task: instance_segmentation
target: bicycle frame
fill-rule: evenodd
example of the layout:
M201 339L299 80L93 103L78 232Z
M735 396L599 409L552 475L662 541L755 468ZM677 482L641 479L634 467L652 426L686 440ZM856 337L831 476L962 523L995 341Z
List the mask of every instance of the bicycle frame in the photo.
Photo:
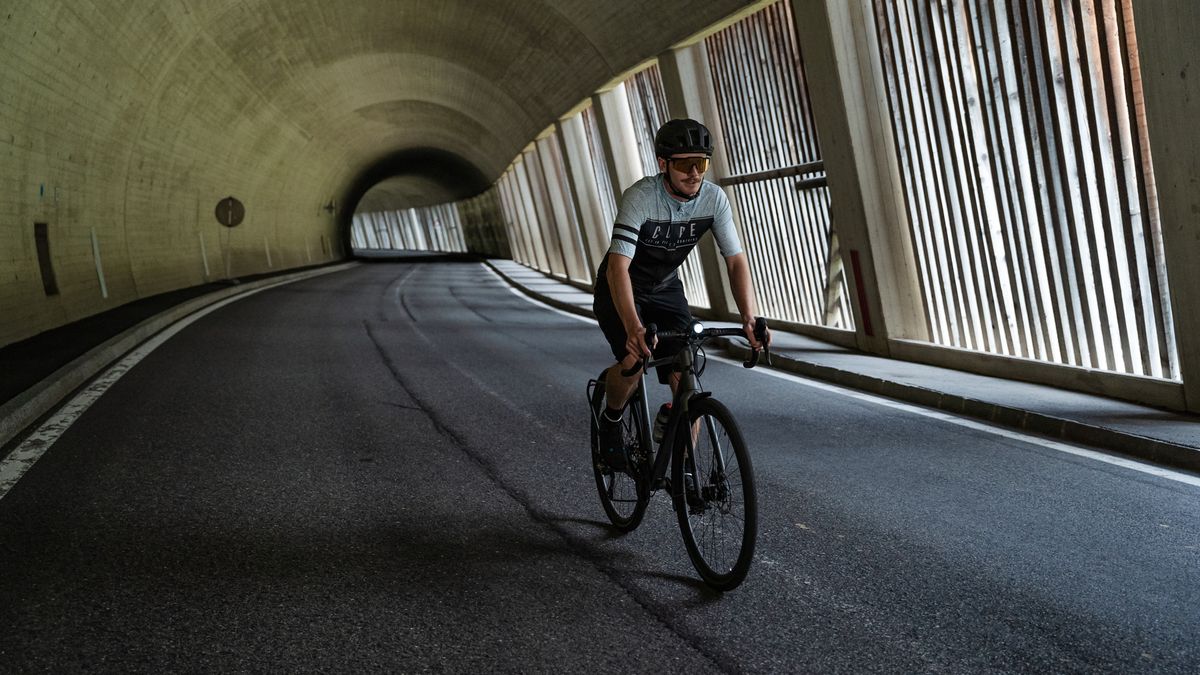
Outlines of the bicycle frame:
M667 332L659 333L653 323L648 326L647 335L683 340L684 344L680 351L673 355L653 360L642 359L635 368L640 369L640 379L635 397L639 398L642 414L640 434L649 449L653 448L650 410L646 386L646 376L650 368L672 364L681 375L672 399L672 410L658 448L653 450L654 456L649 482L650 489L654 490L670 486L666 476L677 434L682 426L680 421L689 419L690 401L712 395L701 390L695 368L696 355L704 341L712 337L742 335L741 329L705 329L697 322L692 325L692 332ZM760 341L765 340L767 333L766 320L760 317L756 319L755 333ZM751 369L757 364L759 354L756 350L743 366ZM716 459L718 471L725 472L724 458L718 453ZM769 345L765 351L769 363ZM715 429L709 428L710 433L715 436ZM623 376L631 373L622 371Z
M743 437L730 410L700 388L698 361L705 340L746 335L743 328L707 328L695 321L688 330L659 333L653 323L646 325L646 344L658 346L654 336L683 342L678 352L658 360L647 354L628 369L618 364L622 378L638 377L634 393L629 402L630 413L637 417L636 427L619 429L627 451L623 468L615 471L607 463L600 441L602 430L599 418L604 403L595 387L612 373L605 371L598 380L589 380L588 398L593 417L592 436L593 472L601 503L614 528L623 533L632 532L641 522L653 492L665 488L669 493L689 557L706 584L720 592L734 589L745 579L752 560L757 527L757 510L752 463ZM676 384L662 437L655 449L647 378L650 368L669 366ZM758 363L760 351L769 358L769 334L764 318L756 319L751 344L757 347L742 365L751 369ZM626 481L617 495L618 480L632 479L636 497ZM704 426L692 417L704 418Z
M650 368L673 363L677 365L680 372L680 378L672 399L672 408L662 438L655 452L650 479L651 490L670 487L666 475L675 445L676 434L682 426L687 427L681 420L687 420L691 400L708 396L712 393L701 390L695 370L696 347L687 344L680 352L674 355L646 363L640 376L639 391L640 404L642 408L642 437L653 443L649 405L646 387L646 373ZM724 471L724 466L719 466L720 470ZM719 460L723 465L723 457Z

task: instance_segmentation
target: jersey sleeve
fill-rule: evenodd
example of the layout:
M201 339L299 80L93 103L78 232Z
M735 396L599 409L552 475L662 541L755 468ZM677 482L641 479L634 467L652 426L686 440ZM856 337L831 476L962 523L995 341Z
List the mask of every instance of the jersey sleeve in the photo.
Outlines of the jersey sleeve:
M723 257L729 257L743 252L741 242L733 222L730 204L723 190L717 189L716 194L716 206L714 210L714 221L712 231L720 251Z
M641 226L647 218L645 205L640 192L634 186L626 191L622 196L621 204L614 224L610 246L607 252L618 254L632 259L636 252Z

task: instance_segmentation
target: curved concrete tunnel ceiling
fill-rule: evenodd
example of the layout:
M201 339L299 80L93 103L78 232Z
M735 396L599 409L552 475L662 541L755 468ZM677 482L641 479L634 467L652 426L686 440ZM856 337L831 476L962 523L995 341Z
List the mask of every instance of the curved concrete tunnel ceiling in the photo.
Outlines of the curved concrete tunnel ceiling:
M287 112L295 125L317 140L339 145L350 175L359 176L384 158L414 147L432 147L463 158L492 182L535 135L616 75L750 3L740 0L704 2L604 2L573 0L444 0L437 2L354 2L333 4L262 0L233 3L211 17L205 33L233 60L265 100ZM417 195L419 166L406 167L412 188L393 191L395 208L446 201L442 194ZM337 182L348 186L352 176L342 175Z
M367 202L381 209L447 202L477 193L496 180L519 152L558 118L630 68L760 2L730 0L645 2L641 0L349 0L333 3L304 0L100 0L88 3L48 0L14 4L0 15L0 144L0 176L15 187L9 217L0 227L0 250L20 253L0 260L0 273L12 280L0 295L0 314L13 319L0 327L1 345L143 297L211 281L335 259L346 253L353 207L372 185L391 178ZM31 231L33 222L50 223L55 255L61 258L57 296L45 293ZM245 222L230 230L214 222L214 205L232 195L246 205ZM103 252L103 260L91 264L92 251Z

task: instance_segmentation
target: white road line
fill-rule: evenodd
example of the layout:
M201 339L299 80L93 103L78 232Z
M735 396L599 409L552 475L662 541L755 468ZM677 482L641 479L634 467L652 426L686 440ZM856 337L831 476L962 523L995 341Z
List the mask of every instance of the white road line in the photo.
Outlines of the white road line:
M574 319L595 325L597 324L595 319L585 316L571 313L552 306L530 296L518 289L509 281L488 265L480 263L484 268L491 273L513 294L539 307L559 314Z
M298 281L294 279L251 290L215 303L176 322L137 347L98 377L85 389L77 394L15 448L0 464L0 500L4 497L18 481L49 449L68 428L102 395L127 372L148 355L176 334L194 322L214 311L232 303L271 288Z
M790 373L767 368L757 368L752 371L806 386L950 423L999 436L1094 460L1170 480L1200 487L1200 477L1180 472L1167 468L1101 453L1066 443L1043 438L965 418L941 411L908 404L823 382L809 379ZM741 362L721 356L711 356L713 360L741 367Z
M755 368L752 372L786 380L791 382L958 425L987 433L1117 466L1150 475L1194 486L1200 487L1200 477L1167 468L1101 453L1076 446L986 424L937 410L924 408L814 380L770 368ZM486 268L494 274L516 295L540 307L594 324L594 320L565 312L527 296L489 267ZM710 356L711 359L740 367L742 362L720 356Z

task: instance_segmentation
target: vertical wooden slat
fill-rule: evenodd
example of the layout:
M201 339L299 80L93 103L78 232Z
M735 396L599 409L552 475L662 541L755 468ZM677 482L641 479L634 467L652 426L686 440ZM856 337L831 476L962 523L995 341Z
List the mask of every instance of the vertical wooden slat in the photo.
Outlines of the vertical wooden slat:
M892 76L884 78L890 111L897 131L893 134L900 171L911 185L913 175L921 173L917 148L920 144L909 91L913 88L900 83L916 84L914 76L910 76L908 69L909 59L905 57L903 34L892 27L902 25L895 13L900 10L895 3L875 2L878 49L885 72ZM925 227L913 226L914 258L917 262L919 286L926 311L927 331L936 340L943 340L945 335L944 304L940 283L934 285L931 263L936 258L931 253L932 242L926 236ZM926 190L916 190L905 193L909 208L922 216L920 223L933 222L926 201Z
M1106 214L1102 204L1104 187L1101 181L1102 174L1098 167L1100 160L1096 151L1090 87L1089 66L1085 38L1077 21L1081 11L1065 3L1055 17L1062 40L1065 98L1066 117L1073 144L1065 146L1074 154L1074 178L1082 216L1076 223L1080 233L1080 253L1083 275L1095 306L1091 328L1103 346L1097 357L1098 368L1124 371L1124 347L1114 301L1114 291L1107 262L1110 257L1108 229L1105 225Z
M1147 302L1148 277L1141 272L1151 268L1145 254L1142 219L1138 206L1137 165L1133 149L1132 128L1126 95L1127 65L1122 51L1120 34L1123 28L1117 17L1120 3L1104 2L1096 13L1097 54L1107 95L1103 101L1110 126L1108 141L1116 192L1113 207L1114 236L1120 239L1116 248L1123 252L1121 274L1127 287L1126 308L1131 336L1138 348L1131 349L1131 360L1138 365L1137 373L1158 377L1162 376L1157 336L1153 326L1153 304Z
M1149 145L1141 85L1141 76L1136 37L1130 0L1120 0L1116 5L1117 24L1121 39L1120 44L1127 69L1126 87L1125 91L1135 132L1130 134L1134 160L1137 164L1136 179L1138 198L1138 211L1146 224L1142 231L1147 261L1154 261L1154 267L1147 275L1147 300L1154 308L1155 332L1159 346L1158 362L1165 377L1179 378L1179 368L1174 335L1170 328L1173 324L1168 293L1165 265L1159 264L1163 255L1157 197Z
M1040 230L1029 168L1030 161L1025 146L1018 134L1025 128L1027 115L1022 103L1017 65L1025 63L1020 57L1019 37L1010 25L1011 0L1005 0L998 11L981 12L988 24L982 29L990 34L995 46L996 70L999 82L996 94L997 128L1007 183L1013 255L1018 263L1013 269L1023 300L1023 330L1026 334L1027 356L1058 361L1060 353L1058 341L1050 339L1043 323L1052 332L1058 332L1047 286L1037 281L1044 277L1044 262L1037 252Z
M964 20L965 55L975 64L972 71L980 107L979 153L987 170L982 188L991 201L980 215L985 225L990 226L991 257L986 262L1003 299L1003 305L993 308L993 316L1004 332L1012 354L1027 357L1032 353L1026 319L1027 314L1024 290L1019 272L1021 262L1011 196L1007 179L1014 172L1007 162L1010 154L1004 144L1005 100L999 62L995 59L1002 52L989 29L991 5L971 2Z

